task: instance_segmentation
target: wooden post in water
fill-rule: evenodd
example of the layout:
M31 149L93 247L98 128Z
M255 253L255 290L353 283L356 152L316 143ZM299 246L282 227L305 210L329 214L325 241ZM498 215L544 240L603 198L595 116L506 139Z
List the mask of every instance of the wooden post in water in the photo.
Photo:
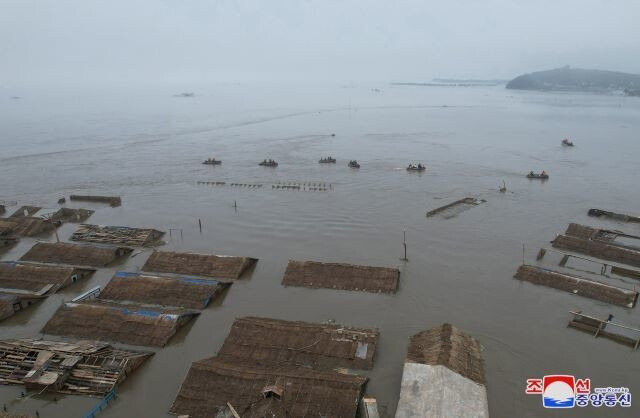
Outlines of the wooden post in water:
M406 230L403 230L403 241L404 253L404 257L400 260L404 261L408 261L407 254L406 234Z
M525 262L525 246L523 242L522 247L522 263L524 266Z
M199 229L201 235L202 232L202 224L201 219L198 219L199 225Z

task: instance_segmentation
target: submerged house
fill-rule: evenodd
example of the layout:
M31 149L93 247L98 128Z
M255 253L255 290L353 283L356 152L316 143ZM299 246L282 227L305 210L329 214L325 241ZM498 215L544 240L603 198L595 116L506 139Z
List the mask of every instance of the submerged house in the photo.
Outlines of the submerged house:
M2 364L0 368L0 383L9 384L20 384L31 390L86 395L105 395L147 359L153 353L148 353L117 349L107 344L85 341L74 343L24 339L13 339L11 340L0 340L0 357Z
M117 342L134 345L162 347L168 343L177 330L199 314L221 291L227 285L214 280L185 277L172 277L160 276L143 273L130 273L118 272L93 301L76 300L62 305L45 325L42 331L48 334Z
M72 235L70 239L74 241L79 241L118 245L143 247L161 244L160 240L164 234L164 232L153 229L136 228L119 226L106 226L85 224L81 224L78 228Z
M484 371L484 363L481 344L475 339L449 324L444 324L415 335L411 337L402 377L400 397L395 416L397 418L421 417L430 418L489 417Z
M99 203L106 203L113 207L121 206L121 198L117 196L107 196L85 195L70 195L70 200L75 201L83 201Z
M23 206L19 208L11 215L10 214L10 218L26 217L30 217L32 216L40 210L41 210L41 207L34 206L30 206L26 205L28 206Z
M399 268L394 268L363 266L340 263L326 263L311 261L298 261L290 260L281 283L285 286L291 286L315 288L326 288L333 289L391 293L396 291L398 286L400 273Z
M258 260L254 258L246 257L224 256L207 254L185 253L158 251L154 251L148 259L142 269L144 271L163 273L170 273L192 275L224 279L239 279L245 271L254 265Z
M349 328L336 325L326 325L248 317L237 319L217 356L193 363L170 410L172 414L189 416L193 418L218 416L223 417L241 416L245 418L280 417L355 417L367 378L353 373L346 372L346 369L371 368L379 334L377 330Z
M134 250L127 247L104 245L99 245L79 244L60 242L54 243L38 242L28 252L21 257L20 261L27 261L45 263L75 265L82 266L105 267L121 258L129 255Z
M48 265L17 262L0 262L0 291L5 292L26 295L42 296L54 293L58 290L67 286L92 274L95 269Z
M0 292L0 321L14 315L15 313L28 307L39 300L44 298L44 296L26 295Z
M83 222L89 218L94 212L93 210L68 208L64 207L65 208L61 208L51 216L51 220L55 222Z
M521 265L514 276L517 280L527 281L534 284L547 286L566 291L574 294L608 303L631 308L635 306L638 298L638 292L634 290L622 288L571 274L555 271L540 267L529 265Z
M16 216L18 217L0 218L0 235L10 235L26 237L32 237L53 232L55 228L54 224L37 217L32 217Z
M11 262L0 262L0 320L4 319L42 299L62 288L67 286L92 274L95 270L91 269Z
M572 223L567 229L564 235L557 236L552 243L554 248L576 252L605 260L626 264L640 268L640 237L628 234L618 231L599 229Z

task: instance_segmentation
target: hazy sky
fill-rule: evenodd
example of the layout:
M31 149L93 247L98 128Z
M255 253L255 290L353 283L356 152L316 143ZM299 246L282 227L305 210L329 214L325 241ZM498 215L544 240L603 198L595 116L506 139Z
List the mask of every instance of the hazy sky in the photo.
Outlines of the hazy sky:
M640 0L232 0L0 0L0 86L56 83L204 81L225 81L246 80L427 81L434 77L510 78L521 73L566 65L640 73Z

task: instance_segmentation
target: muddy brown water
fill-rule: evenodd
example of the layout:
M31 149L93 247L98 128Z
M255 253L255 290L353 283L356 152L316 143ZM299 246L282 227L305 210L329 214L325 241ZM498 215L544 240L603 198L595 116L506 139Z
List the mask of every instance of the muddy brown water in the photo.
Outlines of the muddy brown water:
M165 417L192 361L216 355L235 318L247 315L316 322L332 319L346 325L380 328L381 337L367 391L390 417L394 414L409 335L447 321L477 337L485 347L487 389L491 416L638 416L638 404L628 410L591 407L559 413L543 410L540 396L524 395L525 379L551 373L591 377L593 386L624 386L639 394L640 352L567 328L570 309L606 317L611 312L619 323L640 327L638 310L617 307L511 279L523 257L533 263L536 252L571 222L607 226L639 235L640 226L587 217L590 207L640 213L640 196L637 189L640 122L640 100L610 96L505 91L502 87L450 88L376 85L330 86L221 85L203 87L195 98L175 98L171 89L83 92L26 91L20 100L0 100L0 201L45 206L43 212L56 210L58 198L72 193L122 195L122 207L69 201L68 206L95 209L90 223L153 227L167 232L165 249L259 257L257 266L186 327L120 386L118 399L101 414L105 417ZM401 267L400 289L395 295L284 287L280 283L289 258ZM105 285L116 270L138 271L151 251L147 249L115 267L101 270L88 281L72 286L0 324L0 338L40 337L39 331L61 303L96 285ZM12 411L51 417L79 417L99 400L77 396L34 395L20 400L21 386L1 386L0 401ZM450 219L424 217L427 211L469 195L487 201ZM331 190L319 192L271 189L278 182L331 183ZM2 260L17 260L36 240L24 238L17 246L0 255ZM199 180L265 184L262 188L200 185ZM552 177L546 182L525 179L527 171L545 169ZM426 173L408 173L404 168L410 162L427 164ZM281 164L275 169L257 166L263 158L274 158ZM401 262L403 229L407 237L409 262ZM59 229L60 238L67 240L76 227L70 223ZM210 156L224 161L219 167L200 164ZM564 149L559 142L568 135L577 146ZM338 164L318 164L319 157L334 156ZM361 162L359 171L346 167L351 158ZM631 280L609 282L630 287L639 284ZM508 193L497 192L504 179Z

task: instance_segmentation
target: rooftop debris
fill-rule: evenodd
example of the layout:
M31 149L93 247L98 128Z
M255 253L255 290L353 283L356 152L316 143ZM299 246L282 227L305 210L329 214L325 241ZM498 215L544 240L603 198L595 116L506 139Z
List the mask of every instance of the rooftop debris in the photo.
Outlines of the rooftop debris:
M103 203L109 203L112 207L116 207L121 205L121 198L113 196L102 196L80 195L71 195L69 200L82 201L94 202Z
M285 286L293 286L315 288L325 288L345 290L359 290L371 292L383 292L388 293L395 292L398 286L400 271L396 268L362 266L338 263L326 263L311 261L298 261L290 260L281 283Z
M533 283L551 287L604 302L627 307L634 307L638 298L638 294L635 290L625 289L591 280L581 277L546 269L540 267L522 264L513 278Z
M140 247L156 245L160 243L160 239L165 233L154 229L146 229L118 226L106 226L85 224L81 224L78 228L72 235L70 239L76 241L81 241L121 245L139 246Z
M142 269L144 271L193 275L223 279L239 279L245 271L256 263L257 259L246 257L223 256L203 254L154 251L148 259Z
M0 218L0 235L5 234L27 237L31 237L47 233L52 233L55 229L55 227L52 223L48 222L41 218L33 217L15 217L11 218Z
M21 257L20 261L26 261L57 264L62 264L82 266L104 267L116 261L121 257L128 256L133 250L127 247L65 243L61 242L53 243L39 242L34 245L26 254Z
M75 223L83 222L89 218L94 212L93 210L83 209L78 209L68 208L64 207L66 208L61 208L51 216L51 220L55 222L77 222Z
M45 296L26 295L19 295L10 293L0 292L0 321L12 316L17 312L23 310L44 297Z
M142 304L200 309L205 308L209 303L227 285L211 279L203 279L187 277L166 277L144 273L135 273L117 272L101 293L98 299L119 302L130 302Z
M570 321L568 325L573 328L592 334L596 337L603 337L632 347L636 351L640 345L640 329L622 325L611 322L612 314L606 319L601 319L578 312L570 311L574 316Z
M567 230L565 235L559 235L552 242L552 246L559 249L581 253L598 258L631 265L636 267L640 267L640 249L636 249L632 246L617 242L614 240L621 238L635 239L636 237L614 231L600 230L575 224L571 224Z
M65 287L92 274L96 270L85 268L67 267L39 264L8 262L0 262L0 291L20 295L42 296L54 293L61 288Z
M116 342L134 345L163 347L170 339L180 327L199 314L200 311L177 308L145 306L132 304L123 304L113 303L106 301L97 300L89 302L68 302L61 306L43 328L42 332L47 334Z
M631 215L624 214L620 214L613 212L603 210L599 209L589 209L588 215L594 217L603 217L610 218L616 220L625 222L629 222L640 223L640 217Z
M85 395L104 395L110 391L152 354L127 350L116 349L107 344L85 341L71 343L24 339L17 340L0 340L0 351L1 364L0 371L0 383L11 384L23 384L26 388L41 391L46 390L61 393Z
M34 206L30 206L26 205L28 206L23 206L18 209L11 215L10 214L10 218L23 217L30 217L40 210L42 208L40 207Z
M426 217L431 217L437 215L439 215L446 219L450 219L467 210L482 203L487 202L483 199L481 199L470 197L466 197L456 201L427 212Z
M484 363L481 344L474 338L449 324L444 324L415 335L411 337L402 377L400 397L395 418L416 417L489 417L485 384Z
M170 410L173 415L187 414L192 417L232 416L232 409L244 418L316 416L335 417L355 417L366 377L345 373L343 367L358 368L362 367L371 368L378 332L374 330L345 328L334 325L323 325L249 317L236 320L218 356L194 362Z
M379 335L378 330L345 327L337 325L326 325L294 321L287 321L267 318L246 317L235 320L229 333L218 355L276 365L288 364L325 370L340 368L355 369L371 369Z

